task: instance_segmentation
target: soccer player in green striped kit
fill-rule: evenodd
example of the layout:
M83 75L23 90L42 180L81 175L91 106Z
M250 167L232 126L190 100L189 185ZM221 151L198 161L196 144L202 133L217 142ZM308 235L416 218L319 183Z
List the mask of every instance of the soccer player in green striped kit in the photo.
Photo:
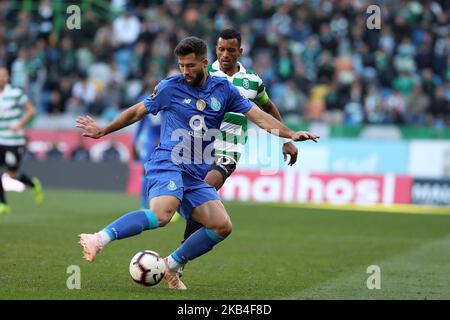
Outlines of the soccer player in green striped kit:
M233 29L225 29L220 34L217 42L216 49L217 60L213 64L209 66L209 73L214 76L226 78L239 90L242 95L281 122L281 116L277 108L269 98L262 80L259 76L250 70L246 70L242 64L238 61L243 52L241 45L241 36L239 32ZM215 161L204 180L208 183L213 186L218 190L222 187L226 180L234 171L238 162L247 140L247 119L244 114L231 113L226 113L221 125L222 139L215 141ZM288 165L292 166L296 162L298 154L298 150L292 142L285 140L282 149L285 161L290 156ZM184 237L186 240L192 233L204 226L191 219L187 221Z
M6 166L6 173L12 178L20 181L33 190L36 204L42 203L44 196L40 181L36 178L30 178L25 173L17 174L20 167L21 160L26 144L24 128L31 119L35 113L35 109L22 90L14 87L9 84L9 75L8 70L4 67L0 66L0 169ZM11 209L7 204L0 173L0 215L10 213Z

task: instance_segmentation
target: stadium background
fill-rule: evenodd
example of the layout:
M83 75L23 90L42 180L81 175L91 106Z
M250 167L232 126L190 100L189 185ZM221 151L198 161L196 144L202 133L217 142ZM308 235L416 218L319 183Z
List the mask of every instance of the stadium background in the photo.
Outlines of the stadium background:
M308 130L321 135L320 143L299 143L299 162L292 168L285 166L278 145L265 134L249 139L237 170L221 191L222 196L237 213L233 214L251 225L261 216L269 215L265 206L255 205L252 215L246 209L254 202L269 202L287 224L298 219L318 219L330 223L329 209L341 209L346 231L378 221L375 217L361 218L363 211L375 211L385 218L385 212L427 213L431 219L389 217L379 230L368 230L370 240L359 234L348 248L375 244L375 234L387 232L383 248L398 253L401 249L446 235L450 200L450 9L448 1L357 1L299 0L223 1L48 1L0 1L0 63L10 68L12 84L24 89L39 112L27 130L28 148L24 167L41 178L47 193L49 207L36 209L21 198L25 195L11 193L12 206L17 206L16 213L3 219L3 236L14 233L7 223L17 224L37 210L44 216L55 217L59 211L71 211L70 221L87 218L89 212L100 206L104 216L86 224L93 228L105 223L105 215L113 217L138 204L141 168L133 153L132 137L135 127L98 141L83 141L74 127L76 116L88 113L104 125L144 94L151 92L160 79L177 66L172 51L178 41L188 35L198 36L208 41L210 62L215 60L213 48L218 34L224 27L234 27L242 33L243 65L259 74L288 126L296 130ZM65 10L74 3L81 9L81 29L69 29L66 23L71 14ZM369 29L366 24L371 14L365 11L370 4L381 8L381 29ZM81 143L90 151L90 161L72 159L71 154ZM305 238L331 232L319 228L305 231ZM313 290L306 294L289 294L283 298L315 297ZM112 144L117 151L112 158L101 157ZM360 292L342 290L342 297L361 297ZM429 297L449 297L438 290L430 289ZM81 205L75 195L90 200L91 207ZM333 289L324 290L319 297L335 297ZM403 298L401 289L391 295L375 297ZM301 242L293 231L289 246ZM17 297L35 297L32 292L18 292ZM408 243L409 232L418 238ZM3 290L3 297L16 297ZM104 202L110 202L112 207L102 208ZM10 190L18 187L7 181ZM132 254L123 249L125 259ZM181 235L182 225L174 227ZM398 244L398 231L404 239ZM289 233L293 230L284 229L276 231ZM421 224L430 228L421 230Z

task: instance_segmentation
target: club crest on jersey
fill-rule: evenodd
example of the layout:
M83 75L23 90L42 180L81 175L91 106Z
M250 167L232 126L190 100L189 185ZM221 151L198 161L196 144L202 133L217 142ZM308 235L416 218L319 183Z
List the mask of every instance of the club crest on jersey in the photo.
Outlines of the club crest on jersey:
M221 107L221 103L214 97L211 97L211 106L214 111L219 111Z
M177 187L175 182L172 180L171 179L167 187L168 189L168 190L172 191L176 190Z
M243 79L243 84L242 84L245 89L249 89L250 83L249 85L249 80L246 78Z
M206 102L204 100L200 99L198 101L197 99L196 106L199 111L203 111L204 110L206 106Z

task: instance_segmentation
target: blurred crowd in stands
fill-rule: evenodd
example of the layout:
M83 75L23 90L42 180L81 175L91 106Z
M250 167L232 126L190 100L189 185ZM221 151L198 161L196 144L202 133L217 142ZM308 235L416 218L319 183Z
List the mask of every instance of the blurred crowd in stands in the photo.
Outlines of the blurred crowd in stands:
M54 139L48 142L47 146L40 145L40 150L34 150L34 152L29 148L26 150L23 158L26 160L68 160L82 162L126 162L130 159L120 151L124 148L120 143L113 139L109 139L104 148L102 148L101 152L94 152L92 149L85 145L84 139L80 137L76 146L66 152L67 147L67 143Z
M65 23L69 1L0 1L0 64L10 67L12 85L24 88L41 115L66 114L75 115L87 113L107 119L114 117L122 109L132 105L178 65L172 51L178 41L189 35L201 36L209 45L209 58L212 63L215 59L214 48L218 34L223 28L234 27L242 33L244 54L241 61L245 67L258 73L264 81L269 95L279 108L284 119L309 122L318 121L334 124L359 125L367 123L380 124L403 124L450 127L450 1L440 0L409 1L341 0L312 0L194 1L172 0L163 1L81 0L81 29L69 30ZM365 10L372 4L378 4L381 10L381 28L370 30L366 24L369 15ZM55 26L56 17L65 19Z

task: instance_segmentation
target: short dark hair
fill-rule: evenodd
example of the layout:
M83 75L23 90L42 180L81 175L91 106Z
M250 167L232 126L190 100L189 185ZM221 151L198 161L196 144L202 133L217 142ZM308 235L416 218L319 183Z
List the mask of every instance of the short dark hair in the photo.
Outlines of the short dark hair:
M190 37L184 38L184 39L180 41L174 50L174 53L178 56L184 56L193 53L197 56L206 56L207 54L207 46L205 42L201 39L197 37L192 36Z
M240 48L241 44L241 33L234 29L228 28L229 29L225 29L220 32L219 37L220 38L227 40L232 39L237 39Z

